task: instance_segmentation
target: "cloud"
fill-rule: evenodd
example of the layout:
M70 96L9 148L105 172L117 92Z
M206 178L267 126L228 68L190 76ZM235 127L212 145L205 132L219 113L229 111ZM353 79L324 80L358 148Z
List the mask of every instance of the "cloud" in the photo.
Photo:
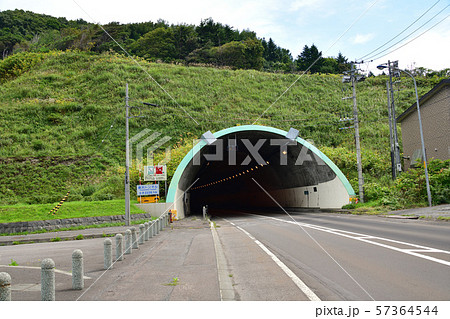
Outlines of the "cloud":
M307 9L320 7L322 0L297 0L290 4L290 10L293 11L297 11L301 9Z
M352 42L355 44L362 44L366 43L370 41L374 38L375 34L373 33L370 33L366 34L357 34L354 38L353 36Z

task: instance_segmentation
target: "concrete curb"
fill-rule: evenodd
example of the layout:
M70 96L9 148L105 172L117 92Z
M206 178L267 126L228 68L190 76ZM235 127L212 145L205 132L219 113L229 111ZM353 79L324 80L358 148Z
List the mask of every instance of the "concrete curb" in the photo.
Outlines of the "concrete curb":
M19 238L10 239L14 236L0 236L0 246L4 246L22 244L29 244L36 243L51 242L55 238L59 238L61 239L56 241L58 241L81 240L76 238L80 235L84 237L81 239L88 239L108 237L112 237L121 232L113 231L107 231L102 233L92 234L84 234L82 229L75 235L61 235L60 233L56 233L51 232L47 233L42 233L43 237L39 238L40 237L32 238L27 235L22 235L16 236ZM8 239L3 239L2 237L6 237ZM107 229L105 228L97 228L100 229Z
M217 231L214 226L213 222L208 219L214 243L214 244L218 274L219 287L220 291L221 301L235 301L236 297L231 278L229 277L230 271L228 265Z

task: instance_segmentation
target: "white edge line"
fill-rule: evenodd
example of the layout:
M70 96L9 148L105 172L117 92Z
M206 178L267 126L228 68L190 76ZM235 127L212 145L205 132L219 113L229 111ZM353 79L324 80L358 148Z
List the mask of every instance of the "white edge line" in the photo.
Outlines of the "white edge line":
M249 233L240 227L229 221L225 219L228 222L234 226L245 234L257 244L264 252L271 257L271 258L286 274L297 286L308 298L311 301L322 301L303 281L299 278L279 259L264 245Z
M5 267L23 269L32 269L41 270L41 267L33 266L16 266L4 265L0 265L0 267ZM72 277L72 273L70 272L65 271L57 269L54 269L55 273L58 273L70 276ZM83 276L84 279L92 279L92 278L87 276Z
M417 253L408 249L403 249L396 247L368 240L363 237L367 236L371 239L378 239L394 243L407 245L415 247L422 249L424 249L420 251L424 253L429 252L436 252L449 254L450 252L429 247L408 243L385 238L356 233L328 228L322 226L318 226L289 221L268 216L264 216L246 213L246 214L251 215L257 216L261 218L268 218L287 223L296 224L300 224L304 227L326 232L371 244L404 253L448 266L450 266L450 262L429 256ZM346 234L352 234L360 237L351 236Z

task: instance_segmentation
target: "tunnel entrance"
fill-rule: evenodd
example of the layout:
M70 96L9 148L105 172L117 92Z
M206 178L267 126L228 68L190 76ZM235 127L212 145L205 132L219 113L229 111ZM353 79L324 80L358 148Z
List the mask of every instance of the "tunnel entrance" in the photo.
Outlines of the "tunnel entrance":
M210 135L204 133L203 138L185 157L177 169L170 184L167 201L174 204L180 218L192 214L201 213L203 205L207 205L212 209L231 208L266 208L282 206L286 208L300 207L317 208L339 208L348 203L350 198L355 196L355 192L343 174L325 155L312 145L299 137L290 137L287 132L274 128L252 125L229 128Z

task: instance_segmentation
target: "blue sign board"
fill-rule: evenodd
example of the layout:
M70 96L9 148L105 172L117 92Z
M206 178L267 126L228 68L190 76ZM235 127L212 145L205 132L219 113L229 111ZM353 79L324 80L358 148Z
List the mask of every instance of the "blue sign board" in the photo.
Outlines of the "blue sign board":
M147 185L137 185L137 196L146 196L159 195L159 184L151 184Z

